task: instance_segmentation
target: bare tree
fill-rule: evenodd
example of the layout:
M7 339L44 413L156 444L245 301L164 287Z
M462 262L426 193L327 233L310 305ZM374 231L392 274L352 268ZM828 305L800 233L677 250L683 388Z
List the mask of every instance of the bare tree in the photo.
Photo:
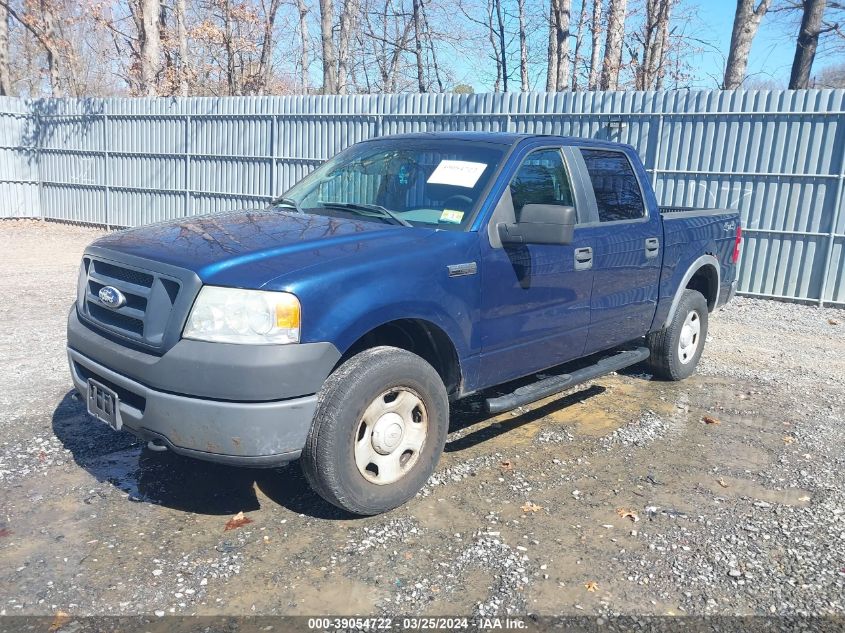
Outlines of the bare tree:
M641 29L634 34L634 40L639 44L641 51L641 56L635 53L632 57L635 68L635 89L640 90L647 90L656 88L661 70L661 64L665 57L665 51L668 44L668 39L670 12L673 0L646 0L645 13L645 18Z
M50 0L39 0L37 6L38 14L34 16L28 13L20 13L6 0L0 0L0 4L9 14L13 18L31 34L39 43L43 47L47 62L51 96L57 97L62 96L64 92L62 77L62 60L58 35L56 29L54 10Z
M608 24L605 48L600 85L602 90L617 90L619 83L619 74L622 58L622 50L625 28L625 22L627 7L627 0L610 0L608 12Z
M334 12L334 5L333 0L319 0L321 16L320 17L323 73L323 94L332 94L336 93L338 89L337 72L337 58L333 34Z
M9 66L9 14L5 6L0 6L0 96L12 95L12 87Z
M823 21L826 4L826 0L804 0L802 4L802 16L790 78L789 89L797 89L808 88L813 64L815 58L820 34L833 30L835 26L823 26Z
M575 31L575 46L573 56L571 86L573 91L579 90L579 75L583 64L582 49L585 30L585 26L587 21L587 4L586 0L582 0Z
M507 92L507 77L504 66L505 60L497 35L497 29L494 23L494 16L496 13L496 7L501 7L501 3L496 0L487 0L487 34L493 53L496 69L496 77L494 83L494 92L499 92L503 83Z
M271 58L275 43L274 38L274 33L277 15L281 4L281 0L270 0L270 4L264 7L264 15L263 36L261 44L258 71L252 80L251 91L256 94L264 94L270 83L271 71Z
M144 96L155 96L157 92L157 78L160 65L160 55L161 51L160 40L160 0L137 0L134 13L139 43L139 95Z
M353 26L358 23L359 15L359 0L344 0L344 3L340 19L337 53L338 66L337 77L337 94L346 94L348 89L350 62L350 45Z
M527 93L530 89L529 83L528 58L528 53L526 29L525 0L518 0L518 19L519 37L520 59L520 69L521 91Z
M420 4L420 0L412 0L413 29L414 33L414 44L417 73L417 82L418 90L421 94L426 92L426 85L424 69L423 44L422 22Z
M188 96L188 50L186 20L186 4L185 0L175 0L174 7L174 16L176 25L177 61L176 73L177 73L176 81L178 89L178 93L183 96Z
M494 0L494 4L496 9L501 66L502 88L505 93L509 92L508 83L509 77L507 63L507 50L504 17L502 4L502 0Z
M770 4L770 0L737 0L737 6L734 19L730 45L722 87L725 91L740 88L745 78L749 55L752 43L762 19L768 11Z
M549 65L548 69L546 90L550 92L567 90L569 83L569 49L571 0L550 0L550 6Z
M310 84L309 73L309 29L307 19L309 10L305 3L305 0L296 0L298 17L298 28L300 39L300 69L301 73L300 80L303 91L307 93Z
M601 43L602 23L601 25L602 16L603 0L593 0L593 11L590 25L591 37L591 49L589 73L588 84L588 90L592 91L597 89L599 83L600 69L600 57Z

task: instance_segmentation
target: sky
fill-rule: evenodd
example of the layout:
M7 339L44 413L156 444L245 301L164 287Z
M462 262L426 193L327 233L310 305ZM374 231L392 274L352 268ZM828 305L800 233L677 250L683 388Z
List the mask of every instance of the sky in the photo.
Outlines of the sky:
M705 42L704 50L692 59L690 65L694 70L695 77L688 84L688 88L717 89L721 83L730 42L736 4L736 0L684 0L681 6L696 14L687 30L687 34ZM799 17L796 13L787 14L770 11L763 19L752 46L747 72L749 87L764 88L787 88L795 47ZM472 85L478 93L492 90L492 80L489 76L481 77L478 71L478 61L488 72L492 62L485 56L471 61L456 63L456 83L466 83ZM813 68L817 72L834 61L820 53ZM534 77L533 85L542 91L545 75ZM511 83L518 83L518 72L511 74ZM545 34L541 34L540 47L544 45ZM579 5L575 0L573 13Z
M769 80L784 88L787 86L794 52L794 41L795 35L792 31L797 31L797 19L770 12L761 22L759 30L754 40L749 58L747 76L760 80ZM730 41L736 4L736 0L698 0L698 13L702 28L701 39L712 42L719 51L701 55L699 87L716 87L711 77L722 77Z

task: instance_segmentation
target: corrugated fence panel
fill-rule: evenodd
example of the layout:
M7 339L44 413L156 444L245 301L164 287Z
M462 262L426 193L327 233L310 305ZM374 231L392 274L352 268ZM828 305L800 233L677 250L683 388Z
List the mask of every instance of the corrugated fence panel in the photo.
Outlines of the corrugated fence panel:
M734 207L740 210L746 237L739 284L743 293L845 304L845 176L845 90L812 90L808 91L685 91L609 93L431 94L209 98L42 100L0 99L0 217L41 217L119 226L127 226L247 206L260 206L293 185L324 161L355 142L382 135L425 131L468 130L568 135L629 143L638 150L650 174L661 205Z
M30 128L30 113L26 103L18 99L7 97L0 97L0 218L13 217L41 217L38 202L38 157L33 140L29 138Z

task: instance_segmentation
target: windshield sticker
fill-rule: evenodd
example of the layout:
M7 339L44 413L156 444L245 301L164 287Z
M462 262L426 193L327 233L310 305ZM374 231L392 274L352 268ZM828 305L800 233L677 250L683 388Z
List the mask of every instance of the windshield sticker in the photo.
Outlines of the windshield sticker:
M439 164L426 181L430 184L440 184L464 187L467 188L473 188L486 168L488 164L474 162L455 160L441 160Z
M449 223L460 224L464 216L464 212L458 210L444 209L440 215L439 222Z

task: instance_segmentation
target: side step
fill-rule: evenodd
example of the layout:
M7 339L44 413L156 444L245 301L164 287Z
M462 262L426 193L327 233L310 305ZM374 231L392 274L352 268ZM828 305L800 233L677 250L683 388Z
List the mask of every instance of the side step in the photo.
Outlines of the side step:
M487 411L492 414L496 414L537 401L574 386L587 381L633 365L647 359L650 354L648 349L644 347L634 349L603 358L594 364L575 371L570 374L564 374L550 377L531 384L520 387L508 394L486 400Z

